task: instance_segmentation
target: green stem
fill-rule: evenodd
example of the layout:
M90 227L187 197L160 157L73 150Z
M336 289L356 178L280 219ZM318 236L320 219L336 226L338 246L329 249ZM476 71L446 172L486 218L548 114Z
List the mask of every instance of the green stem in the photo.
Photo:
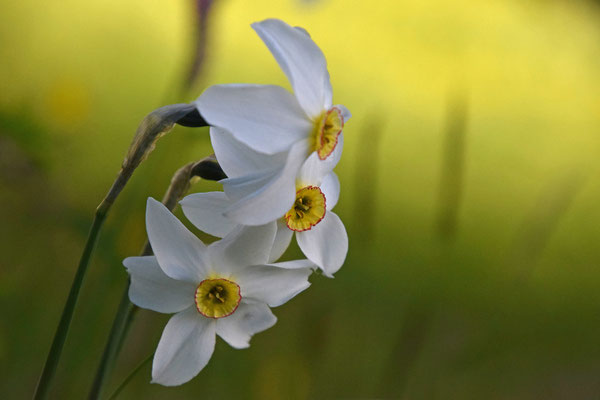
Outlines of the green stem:
M100 399L102 388L106 377L110 375L119 346L118 345L123 335L128 317L134 306L129 300L128 295L129 281L128 281L121 298L117 313L113 322L108 340L90 392L89 399Z
M37 387L33 398L37 400L47 398L50 387L56 372L56 368L59 362L79 294L89 263L94 248L97 241L98 234L105 219L111 204L105 199L97 209L94 218L72 285L58 326Z
M66 302L48 355L34 395L34 400L39 400L46 399L56 372L57 368L72 319L79 294L97 239L100 230L107 215L109 210L131 176L134 168L130 168L120 172L110 189L108 193L97 208L94 217L82 255Z
M104 384L109 377L130 327L138 307L130 303L128 299L129 282L122 295L122 299L109 334L109 338L103 352L89 396L89 400L96 400L100 398ZM218 166L213 154L197 162L192 162L179 169L174 175L168 188L162 200L163 204L171 211L177 206L177 202L187 193L192 179L198 177L210 180L218 180L224 177L222 170L216 170L214 165ZM152 254L152 248L147 241L140 255L145 256Z
M188 126L206 126L204 119L199 115L190 117L194 112L194 106L187 104L177 104L159 108L146 116L139 126L122 165L120 172L106 196L97 208L84 250L57 329L37 387L33 399L46 399L55 374L70 325L79 294L99 232L109 210L139 164L147 157L154 147L157 139L173 128L174 124L181 120Z
M119 355L132 324L134 318L137 313L140 309L137 305L132 304L128 312L125 316L124 328L121 333L121 338L120 336L119 341L117 344L117 349L115 357L113 363L115 362L118 355Z
M137 366L125 379L117 388L109 398L109 400L111 400L115 399L118 395L127 385L138 372L153 358L154 354L155 353L152 353Z
M104 349L101 361L96 372L95 378L91 389L88 398L92 400L100 399L105 381L110 375L114 366L117 356L121 348L133 318L134 313L138 307L130 303L128 294L129 290L130 280L128 280L123 292L119 306L112 325L108 340ZM147 241L141 255L149 255L153 253Z

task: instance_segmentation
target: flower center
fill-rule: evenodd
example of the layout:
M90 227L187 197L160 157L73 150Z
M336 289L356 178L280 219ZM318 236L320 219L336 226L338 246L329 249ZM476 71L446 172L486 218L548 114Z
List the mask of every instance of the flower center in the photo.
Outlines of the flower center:
M307 186L297 191L295 203L289 211L284 216L288 228L295 231L303 231L308 230L322 220L326 211L326 199L319 187Z
M206 317L215 319L225 317L231 315L237 308L242 298L240 288L235 282L221 278L215 279L207 279L202 281L198 286L195 295L195 300L197 311Z
M323 116L315 122L313 151L317 151L318 155L321 160L325 159L332 153L336 146L338 141L338 137L342 130L344 123L341 112L338 108L334 107L323 114Z

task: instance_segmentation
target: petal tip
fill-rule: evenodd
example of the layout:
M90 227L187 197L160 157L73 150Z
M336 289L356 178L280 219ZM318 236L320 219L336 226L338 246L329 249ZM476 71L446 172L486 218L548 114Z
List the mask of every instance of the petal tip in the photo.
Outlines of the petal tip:
M125 268L129 270L129 266L131 265L131 259L134 257L128 257L124 259L123 259L122 263Z
M148 224L149 216L152 213L159 213L163 211L164 207L164 205L160 202L151 197L148 197L146 205L146 221Z
M161 203L152 197L148 197L147 202L147 206L155 206L163 203Z
M323 275L328 278L331 279L335 279L334 274L338 272L340 268L344 265L343 264L339 266L334 268L327 268L332 271L330 272L324 267L320 267L321 270Z
M259 29L264 26L266 25L273 24L278 24L282 25L289 26L288 24L281 20L276 18L269 18L251 23L251 27L255 30Z

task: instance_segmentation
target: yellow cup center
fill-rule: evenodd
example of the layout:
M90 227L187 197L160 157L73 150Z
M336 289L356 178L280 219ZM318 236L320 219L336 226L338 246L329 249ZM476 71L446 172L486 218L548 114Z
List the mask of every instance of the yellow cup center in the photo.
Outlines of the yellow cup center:
M338 141L338 137L342 130L344 123L341 112L338 108L333 107L322 115L315 123L315 127L313 137L313 151L317 151L318 155L321 160L325 159L332 153L336 146Z
M197 310L203 315L209 318L221 318L231 315L237 308L242 298L240 288L235 282L221 278L215 279L207 279L201 282L198 286L195 295L195 302Z
M326 199L319 187L307 186L297 191L296 195L296 199L293 206L284 216L288 228L295 231L302 231L310 229L323 219L326 211Z

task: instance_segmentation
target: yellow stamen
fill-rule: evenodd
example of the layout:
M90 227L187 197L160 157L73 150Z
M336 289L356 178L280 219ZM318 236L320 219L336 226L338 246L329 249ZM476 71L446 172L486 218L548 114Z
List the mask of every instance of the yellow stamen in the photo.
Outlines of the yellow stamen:
M341 111L337 108L333 107L316 120L313 136L313 151L317 151L318 155L321 160L325 159L332 153L336 146L338 141L338 137L342 130L344 123Z
M195 295L195 301L197 310L203 315L210 318L221 318L232 314L237 308L241 300L241 295L240 288L235 282L221 278L215 279L207 279L201 282L198 286Z
M289 211L284 216L288 228L295 231L304 231L310 229L323 219L326 211L326 199L319 187L307 186L297 191L295 203Z

